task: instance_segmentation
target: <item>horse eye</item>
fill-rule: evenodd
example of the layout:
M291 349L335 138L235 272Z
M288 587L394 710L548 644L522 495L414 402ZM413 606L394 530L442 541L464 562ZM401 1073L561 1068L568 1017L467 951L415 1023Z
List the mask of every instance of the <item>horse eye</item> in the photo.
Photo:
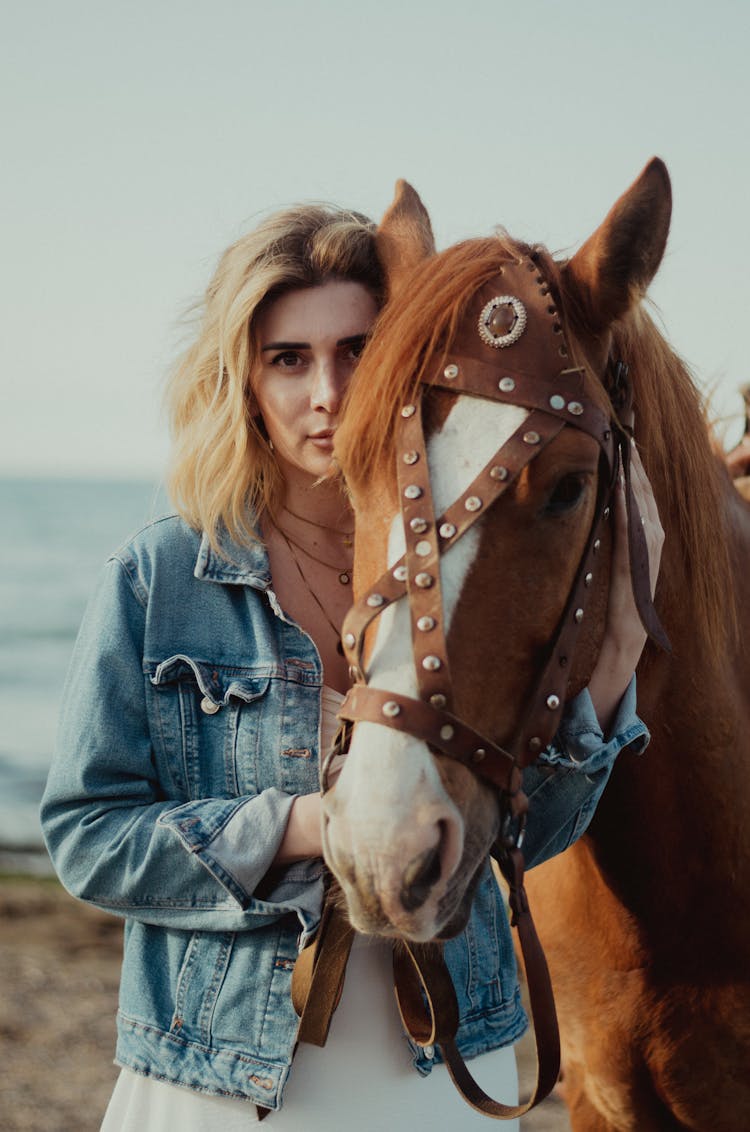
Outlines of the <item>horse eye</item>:
M558 482L548 500L545 509L548 513L561 514L573 509L580 499L583 493L585 485L585 478L579 474L569 474L564 476Z

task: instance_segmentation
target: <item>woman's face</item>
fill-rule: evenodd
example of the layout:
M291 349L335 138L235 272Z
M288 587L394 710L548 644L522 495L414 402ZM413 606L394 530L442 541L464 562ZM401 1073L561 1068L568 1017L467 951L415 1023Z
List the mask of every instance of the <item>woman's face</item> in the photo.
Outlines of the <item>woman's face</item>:
M331 281L321 285L288 292L270 304L258 319L260 361L252 382L252 391L284 477L317 479L328 471L333 451L333 438L342 399L363 348L366 336L378 312L374 298L364 285L350 281Z

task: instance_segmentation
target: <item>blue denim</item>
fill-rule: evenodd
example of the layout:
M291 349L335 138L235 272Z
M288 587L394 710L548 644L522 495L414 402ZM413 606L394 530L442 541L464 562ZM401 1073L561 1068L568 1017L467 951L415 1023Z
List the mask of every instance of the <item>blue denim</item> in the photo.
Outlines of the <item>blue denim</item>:
M317 929L323 888L323 863L317 859L282 868L273 867L294 795L318 790L322 666L312 639L283 614L272 591L267 557L262 546L229 546L221 556L177 517L154 522L107 562L83 620L65 689L57 745L42 805L42 821L49 850L62 881L73 895L126 918L118 1023L117 1061L138 1072L218 1095L242 1096L269 1108L278 1107L291 1062L297 1023L290 999L290 977L298 951ZM642 750L649 736L635 714L634 685L625 695L610 739L605 743L586 691L570 706L553 748L525 776L532 804L525 848L531 864L564 849L585 830L619 751L628 744ZM468 928L445 947L460 1005L459 1047L467 1057L517 1040L525 1027L508 924L501 897L488 866L481 879ZM414 1046L414 1061L421 1073L432 1067L431 1051Z

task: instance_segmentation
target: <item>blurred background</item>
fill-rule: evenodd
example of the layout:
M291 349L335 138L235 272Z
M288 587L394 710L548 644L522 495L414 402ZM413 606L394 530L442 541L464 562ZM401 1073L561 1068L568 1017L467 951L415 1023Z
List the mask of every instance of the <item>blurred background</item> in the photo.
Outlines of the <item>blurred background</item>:
M413 182L431 213L439 247L502 226L563 253L577 247L654 153L664 158L672 174L675 205L669 251L651 292L665 331L694 371L728 446L741 434L743 412L738 386L747 379L744 338L750 241L747 213L750 7L745 0L633 0L625 6L602 0L468 0L382 0L375 6L348 0L65 0L2 1L0 72L3 174L0 183L0 719L0 870L27 876L47 872L36 813L50 755L68 658L87 595L106 554L167 505L161 486L168 441L161 405L164 375L190 334L189 308L200 296L224 247L273 209L302 200L330 200L380 217L400 176ZM11 1127L64 1128L37 1115Z

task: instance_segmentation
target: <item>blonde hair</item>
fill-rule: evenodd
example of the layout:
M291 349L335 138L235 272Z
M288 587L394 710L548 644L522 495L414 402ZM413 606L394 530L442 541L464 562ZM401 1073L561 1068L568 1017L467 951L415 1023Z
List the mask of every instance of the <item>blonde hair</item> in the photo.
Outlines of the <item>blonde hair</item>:
M167 486L174 505L191 526L206 533L214 547L218 547L222 528L238 543L258 538L253 525L265 509L273 515L280 503L283 481L260 419L252 414L250 381L259 352L254 323L263 306L289 291L315 286L335 278L362 283L382 305L384 282L375 247L375 226L366 216L325 205L302 205L275 213L224 251L200 306L201 324L197 338L179 359L169 378L166 401L174 444Z

